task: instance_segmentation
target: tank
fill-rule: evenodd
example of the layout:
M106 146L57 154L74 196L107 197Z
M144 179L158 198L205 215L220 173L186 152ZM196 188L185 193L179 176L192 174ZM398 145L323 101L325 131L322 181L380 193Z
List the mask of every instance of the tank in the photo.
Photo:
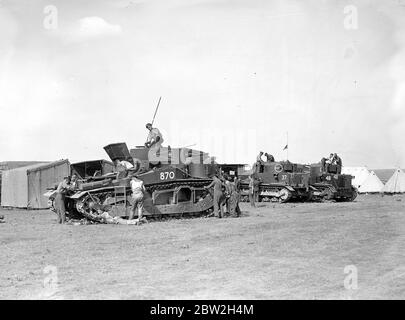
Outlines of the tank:
M356 188L352 186L352 182L353 176L341 173L339 166L335 165L330 165L323 167L320 163L310 165L310 175L311 197L315 200L323 199L341 201L352 201L356 198L358 193Z
M142 180L146 189L144 204L144 216L152 216L156 217L169 216L198 215L209 211L213 206L213 198L210 190L204 189L212 180L217 168L215 161L206 152L184 148L161 147L158 152L153 152L148 148L142 146L129 150L125 143L115 143L103 147L113 162L117 160L130 162L134 168L80 180L78 184L78 189L66 197L68 216L81 216L91 220L99 222L103 221L102 215L106 212L111 216L128 216L132 205L130 182L132 174ZM56 212L54 206L55 190L50 190L44 195L48 196L51 209Z
M241 189L242 201L248 201L249 186L248 175L253 174L255 178L259 180L259 190L256 201L262 202L275 201L279 202L298 201L321 201L325 200L348 201L353 201L357 196L357 191L351 184L353 176L338 173L340 169L335 165L330 165L325 169L320 163L308 165L293 163L289 161L283 161L279 162L266 162L260 165L253 165L252 171L245 174L241 184Z
M310 174L305 165L298 164L287 161L283 161L279 162L266 162L261 165L254 165L251 173L259 182L259 190L256 201L262 202L275 201L282 202L287 202L291 200L307 200L309 193L309 180ZM248 188L249 184L246 174L244 179L241 184L241 193L243 201L248 201Z

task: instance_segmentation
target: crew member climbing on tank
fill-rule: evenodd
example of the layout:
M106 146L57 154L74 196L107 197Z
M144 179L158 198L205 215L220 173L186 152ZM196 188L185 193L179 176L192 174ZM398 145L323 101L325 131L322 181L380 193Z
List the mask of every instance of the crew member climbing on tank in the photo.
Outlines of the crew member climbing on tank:
M164 140L162 135L158 128L153 128L151 123L147 123L146 126L146 127L149 131L148 138L147 136L147 141L145 142L145 146L149 148L155 147L154 148L160 149L161 146Z
M262 158L263 154L263 153L261 150L256 159L257 166L258 165L262 165L264 163Z
M262 158L262 157L264 153L261 150L260 152L256 158L256 162L253 165L253 170L254 172L258 172L260 170L261 166L265 165L264 164L264 162Z
M275 162L274 156L270 154L266 153L263 155L266 157L266 161L267 163L274 162Z
M133 166L129 161L123 160L121 161L118 159L115 160L115 165L117 173L117 179L121 179L127 177L128 173L128 170L133 168Z

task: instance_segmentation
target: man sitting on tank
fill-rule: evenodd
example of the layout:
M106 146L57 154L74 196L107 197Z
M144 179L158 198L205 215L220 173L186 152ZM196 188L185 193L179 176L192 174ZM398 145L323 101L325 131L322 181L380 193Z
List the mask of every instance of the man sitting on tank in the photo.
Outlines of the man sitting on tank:
M333 164L334 160L334 155L332 152L328 158L325 158L325 157L321 159L322 169L324 172L328 172L329 165Z

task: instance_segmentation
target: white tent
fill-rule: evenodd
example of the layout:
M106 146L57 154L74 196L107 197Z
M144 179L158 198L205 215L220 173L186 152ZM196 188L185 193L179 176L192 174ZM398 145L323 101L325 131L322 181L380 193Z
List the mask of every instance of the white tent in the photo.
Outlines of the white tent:
M395 171L389 180L388 180L383 189L383 192L388 193L401 193L405 192L405 173L400 169L396 169Z
M375 173L374 171L371 171L366 179L363 181L358 189L359 193L373 193L382 192L384 185Z
M342 174L346 174L354 176L353 180L352 181L352 185L358 189L365 180L369 177L370 173L370 171L365 167L342 167Z

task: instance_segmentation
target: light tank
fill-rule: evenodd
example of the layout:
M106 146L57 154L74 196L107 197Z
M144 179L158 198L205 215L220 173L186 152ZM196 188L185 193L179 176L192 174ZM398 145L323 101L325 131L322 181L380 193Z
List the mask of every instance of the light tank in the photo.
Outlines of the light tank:
M298 201L321 201L325 200L348 201L353 201L357 196L357 191L351 184L353 176L338 173L338 167L335 165L330 165L325 169L320 163L308 165L293 163L289 161L281 161L279 162L266 162L254 165L252 171L242 176L241 191L242 201L248 201L249 188L248 175L252 174L259 181L257 197L256 201L262 202L275 201L279 202Z
M102 214L106 212L111 216L128 216L132 205L132 201L130 184L131 176L134 175L143 181L147 191L144 200L144 217L152 216L156 217L171 216L196 215L209 211L213 206L213 198L209 190L203 189L212 181L211 177L215 174L217 166L214 160L206 152L185 148L160 147L157 152L153 149L142 146L129 150L125 143L116 143L105 146L105 150L113 162L120 161L129 161L134 167L127 170L93 177L79 181L78 188L66 197L68 215L78 215L94 221L103 222ZM51 190L45 194L49 197L51 207L55 211L53 203L56 192Z
M310 179L309 183L311 187L311 193L310 197L315 200L320 199L342 201L352 201L357 198L358 193L356 188L352 186L352 182L353 176L345 174L341 174L338 166L331 164L325 167L318 163L310 165Z
M261 165L257 164L254 165L251 173L259 182L259 190L256 201L270 202L269 201L287 202L291 200L307 199L309 194L309 177L310 175L305 165L296 164L289 161L282 161L278 162L265 162ZM241 187L242 201L248 201L249 183L246 174L244 179L242 180Z

